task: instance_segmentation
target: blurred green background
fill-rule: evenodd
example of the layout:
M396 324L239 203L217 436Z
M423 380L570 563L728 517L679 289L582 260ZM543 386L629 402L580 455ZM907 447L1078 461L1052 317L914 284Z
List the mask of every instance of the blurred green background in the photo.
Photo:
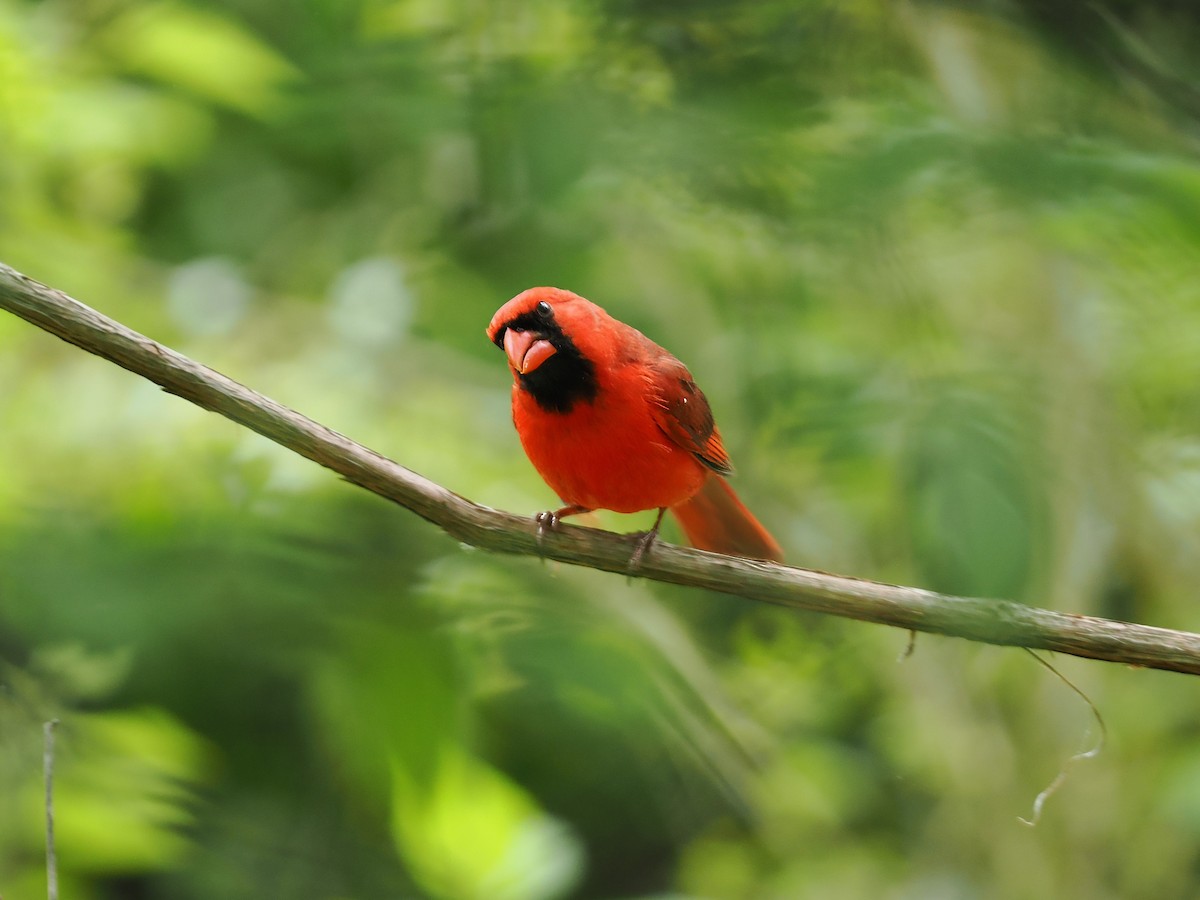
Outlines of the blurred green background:
M371 0L0 1L0 258L481 503L528 514L556 503L522 455L508 415L508 369L482 330L501 302L532 284L569 286L641 328L687 362L710 397L739 472L735 485L800 566L1194 630L1200 622L1200 24L1188 3L719 2ZM1091 742L1087 706L1022 652L924 636L903 662L906 633L463 548L407 512L5 314L0 321L0 896L42 897L41 722L60 717L57 808L63 897L80 898L942 898L1195 897L1200 876L1200 682L1067 658L1058 663L1103 709L1112 737L1100 759L1076 766L1035 830L1017 823L1068 756ZM609 516L598 524L631 531L649 518Z

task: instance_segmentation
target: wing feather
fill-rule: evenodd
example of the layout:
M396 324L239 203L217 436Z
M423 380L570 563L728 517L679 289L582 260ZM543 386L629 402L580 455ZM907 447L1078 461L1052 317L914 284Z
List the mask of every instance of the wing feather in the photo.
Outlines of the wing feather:
M652 410L659 428L676 444L692 453L702 464L721 475L732 475L734 470L715 424L709 403L685 366L672 357L661 361L653 367Z

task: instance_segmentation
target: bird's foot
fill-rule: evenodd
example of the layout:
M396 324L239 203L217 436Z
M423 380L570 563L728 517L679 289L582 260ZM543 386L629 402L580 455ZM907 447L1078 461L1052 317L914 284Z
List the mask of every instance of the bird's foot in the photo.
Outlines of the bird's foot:
M537 541L540 548L543 543L546 531L557 531L562 519L568 516L589 512L589 509L575 505L571 505L555 510L549 510L537 513L534 517L537 526Z
M560 523L560 518L554 511L548 510L536 514L534 518L537 525L537 539L539 547L543 544L544 538L546 532L556 530Z
M634 577L640 567L642 560L655 542L658 536L659 528L666 510L660 507L655 523L649 531L642 533L639 537L629 561L626 573L628 578Z
M636 574L644 557L657 538L657 530L652 530L642 533L639 537L633 553L630 558L627 569L627 576L631 578Z

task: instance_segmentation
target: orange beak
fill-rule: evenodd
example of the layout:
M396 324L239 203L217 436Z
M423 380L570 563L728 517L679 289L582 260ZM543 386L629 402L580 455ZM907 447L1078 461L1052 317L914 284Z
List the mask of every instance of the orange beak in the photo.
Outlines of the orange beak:
M547 340L538 337L535 332L519 331L509 328L504 333L503 345L510 365L517 374L530 374L557 352L553 345Z

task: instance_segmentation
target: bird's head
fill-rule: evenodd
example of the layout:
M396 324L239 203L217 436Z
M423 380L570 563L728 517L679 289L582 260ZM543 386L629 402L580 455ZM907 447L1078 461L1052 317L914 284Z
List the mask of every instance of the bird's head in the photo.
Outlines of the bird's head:
M566 290L549 287L535 287L522 292L503 305L492 318L487 330L488 339L505 351L510 368L519 387L529 392L540 406L548 411L563 413L570 411L579 400L589 401L595 397L597 387L595 362L582 351L574 336L585 331L586 320L603 313L587 300Z

